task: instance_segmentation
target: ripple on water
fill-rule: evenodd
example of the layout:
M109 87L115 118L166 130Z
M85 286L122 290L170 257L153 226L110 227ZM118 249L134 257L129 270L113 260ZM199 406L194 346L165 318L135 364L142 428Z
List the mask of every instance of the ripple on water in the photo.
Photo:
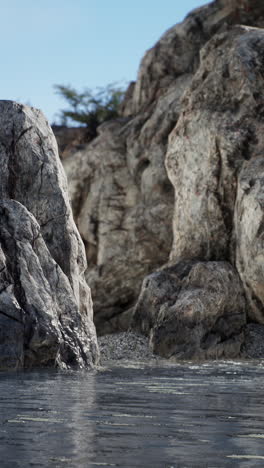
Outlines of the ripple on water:
M172 467L208 468L241 466L247 468L251 466L263 466L264 452L263 448L264 428L263 390L264 372L262 363L230 362L193 364L189 363L159 366L152 366L139 363L112 365L96 373L43 371L12 374L0 374L1 395L0 402L0 444L1 468L42 467L67 467L76 468L102 466L167 468Z

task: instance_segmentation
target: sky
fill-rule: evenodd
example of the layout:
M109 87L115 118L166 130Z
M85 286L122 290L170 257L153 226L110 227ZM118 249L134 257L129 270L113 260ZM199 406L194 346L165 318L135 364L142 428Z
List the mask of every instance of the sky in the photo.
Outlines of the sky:
M206 3L207 0L53 0L0 0L1 27L0 32L1 53L0 98L18 101L41 109L51 123L58 120L58 111L66 106L63 99L55 93L54 84L70 85L80 91L87 88L103 87L111 83L126 83L136 79L139 64L146 50L154 45L166 30L183 19L191 10Z

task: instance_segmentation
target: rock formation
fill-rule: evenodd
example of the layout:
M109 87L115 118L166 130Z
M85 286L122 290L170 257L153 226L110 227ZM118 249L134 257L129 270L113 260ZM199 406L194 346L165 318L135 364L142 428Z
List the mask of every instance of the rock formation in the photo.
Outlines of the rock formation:
M98 353L96 337L92 319L92 305L89 288L83 278L86 265L83 245L73 220L66 190L66 181L58 156L56 140L47 122L40 111L8 101L0 101L0 151L1 155L0 242L0 369L49 366L70 367L89 367L98 361Z
M263 230L263 171L264 165L263 152L263 98L260 91L264 84L264 30L240 26L236 26L213 37L202 50L200 66L182 100L182 110L175 129L171 132L166 159L166 167L175 191L175 199L173 221L174 239L169 261L176 266L145 278L141 294L135 310L134 325L150 335L150 341L155 351L165 356L192 357L213 357L237 355L243 342L242 332L245 319L242 294L246 293L248 318L259 323L264 323ZM190 258L196 264L181 279L175 278L174 270L181 272L181 262ZM232 273L230 263L237 269ZM223 260L230 262L223 267ZM244 285L241 289L239 277Z
M146 53L141 63L137 81L129 86L122 109L123 118L104 124L99 128L100 135L84 148L64 160L75 219L86 247L88 266L86 277L92 291L95 313L95 321L99 334L128 328L143 277L166 263L170 255L172 262L178 258L197 256L203 260L230 260L232 254L228 252L232 227L232 207L235 202L235 172L227 164L221 168L222 161L218 154L223 138L213 131L214 121L210 122L213 112L213 106L217 103L227 126L230 113L236 111L229 109L230 96L233 107L240 106L236 88L243 79L237 71L232 93L224 88L233 81L228 75L228 63L217 62L221 54L221 36L214 36L237 23L263 27L264 23L264 6L260 0L248 1L217 0L190 13L182 23L173 27L165 33L155 46ZM207 86L219 86L218 93L216 87L207 92L209 98L204 105L212 109L201 122L198 108L196 118L192 118L186 102L193 93L202 108L203 96L203 87L206 83L205 68L206 56L209 52L211 57L207 67L215 66L224 77L217 81L215 77ZM197 194L201 188L194 182L189 193L180 179L187 176L190 166L196 167L192 155L195 151L197 168L211 182L208 199ZM186 143L190 137L190 161L177 172L173 146L178 137L175 132L183 132L186 126ZM251 142L250 129L244 125L240 142L242 153ZM199 139L193 140L188 134L195 125L199 126ZM173 186L178 184L176 201L178 213L175 219ZM201 48L212 38L213 42L202 51L203 69L199 68ZM176 125L180 115L181 127L174 131L168 148L168 137ZM207 229L215 240L210 242L210 248L205 242ZM167 166L172 185L168 178L164 163L168 149ZM191 90L182 102L182 97L191 84ZM229 137L236 140L236 134L228 130ZM172 220L173 216L174 241L172 249ZM183 113L188 111L188 125ZM217 198L220 193L221 207ZM240 128L236 119L237 132ZM214 49L218 51L213 59ZM226 51L222 48L223 57ZM248 106L243 115L247 114Z
M144 280L133 318L133 326L143 333L150 336L150 345L154 352L168 358L172 356L178 359L202 359L228 357L237 357L244 339L243 328L246 322L245 303L242 285L236 272L228 262L206 262L190 260L184 260L176 265L150 275Z
M161 115L158 111L151 116L152 124L148 121L142 130L144 116L138 116L138 125L141 130L134 135L136 128L134 119L130 128L130 120L124 125L124 119L106 123L99 129L100 135L87 146L86 150L78 152L63 162L69 177L69 188L73 210L78 227L85 244L89 268L86 275L86 279L92 290L96 324L100 333L127 327L127 315L119 317L120 311L130 313L140 288L142 278L154 268L161 266L169 254L172 240L171 223L173 200L173 191L166 174L163 160L166 144L163 140L163 132L168 133L167 120L160 123L159 134L156 130ZM163 112L166 112L169 97L165 96ZM147 147L148 138L152 138L152 143Z

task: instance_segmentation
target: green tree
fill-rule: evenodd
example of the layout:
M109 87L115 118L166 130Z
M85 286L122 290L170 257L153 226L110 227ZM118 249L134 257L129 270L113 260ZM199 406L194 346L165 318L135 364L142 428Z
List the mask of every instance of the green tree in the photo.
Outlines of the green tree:
M96 88L95 92L90 89L85 89L81 93L71 86L57 85L54 86L56 93L60 95L68 104L68 108L61 110L59 115L60 123L67 126L69 124L76 123L87 126L92 137L96 136L96 128L102 123L108 120L118 117L119 113L119 108L124 96L124 89L113 84L111 84L103 88Z

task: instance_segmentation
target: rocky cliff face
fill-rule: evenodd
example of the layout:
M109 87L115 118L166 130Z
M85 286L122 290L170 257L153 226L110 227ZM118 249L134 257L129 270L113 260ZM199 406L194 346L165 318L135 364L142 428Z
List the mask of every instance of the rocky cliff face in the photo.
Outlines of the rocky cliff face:
M99 333L130 327L132 314L143 277L166 263L172 268L150 276L144 281L132 325L149 335L154 350L166 356L191 357L233 356L238 354L243 341L243 328L248 318L263 323L262 220L262 147L263 31L248 26L264 27L264 5L260 0L251 2L219 0L194 11L181 24L171 28L143 58L136 83L130 86L123 108L123 118L103 125L98 138L65 161L75 218L85 243L89 267L86 276L92 288L95 306L95 320ZM192 262L190 268L181 272L183 262Z
M170 277L168 290L168 279L164 272L159 274L159 291L166 291L156 305L152 277L148 277L143 284L141 295L135 310L134 323L141 331L150 333L152 348L162 354L187 358L195 356L204 358L236 355L243 342L244 309L241 300L246 292L248 319L263 323L263 193L263 97L260 91L263 87L264 65L263 57L264 43L264 30L237 25L213 37L202 50L200 66L182 100L182 110L176 126L170 136L166 160L168 174L174 186L175 198L173 221L174 239L169 261L179 269L183 259L191 259L197 263L182 282ZM229 273L231 264L237 269L223 279L223 260L229 260ZM229 294L225 289L230 286Z
M264 8L261 0L247 1L217 0L190 13L183 22L167 31L154 47L145 54L140 67L137 81L129 87L123 107L123 118L100 126L100 135L83 149L70 156L64 163L67 174L75 218L86 247L88 266L86 277L93 294L96 324L99 334L128 328L143 277L169 261L173 263L186 257L202 260L228 260L238 269L239 248L234 237L234 207L236 203L236 187L238 171L246 158L251 159L251 148L255 138L251 126L253 118L256 124L256 110L261 101L261 65L257 73L259 82L249 88L250 75L260 57L254 57L254 39L251 46L243 45L245 31L226 33L233 24L244 24L263 27L264 23ZM236 47L235 43L241 35L242 43ZM167 152L167 169L164 163Z
M73 209L86 249L89 266L86 276L88 284L92 287L96 324L99 332L110 331L127 325L127 317L119 317L120 313L125 311L129 314L139 291L141 280L145 274L162 265L169 254L172 240L171 223L173 200L173 192L165 171L163 159L166 143L162 140L163 126L167 126L167 119L159 128L160 134L153 135L152 131L158 127L159 113L152 115L153 127L149 121L143 125L144 117L138 116L138 130L135 135L135 120L124 125L124 120L104 124L100 129L101 133L84 151L65 161L65 168L70 177L69 189L73 202ZM151 132L153 139L150 147L146 146L149 132ZM167 102L164 106L163 113L167 108Z
M58 156L55 138L47 122L40 111L8 101L0 101L0 151L1 155L0 188L0 265L0 369L40 366L79 367L89 367L98 361L97 341L92 320L92 305L89 288L84 280L86 261L82 242L73 220L68 200L65 177Z

